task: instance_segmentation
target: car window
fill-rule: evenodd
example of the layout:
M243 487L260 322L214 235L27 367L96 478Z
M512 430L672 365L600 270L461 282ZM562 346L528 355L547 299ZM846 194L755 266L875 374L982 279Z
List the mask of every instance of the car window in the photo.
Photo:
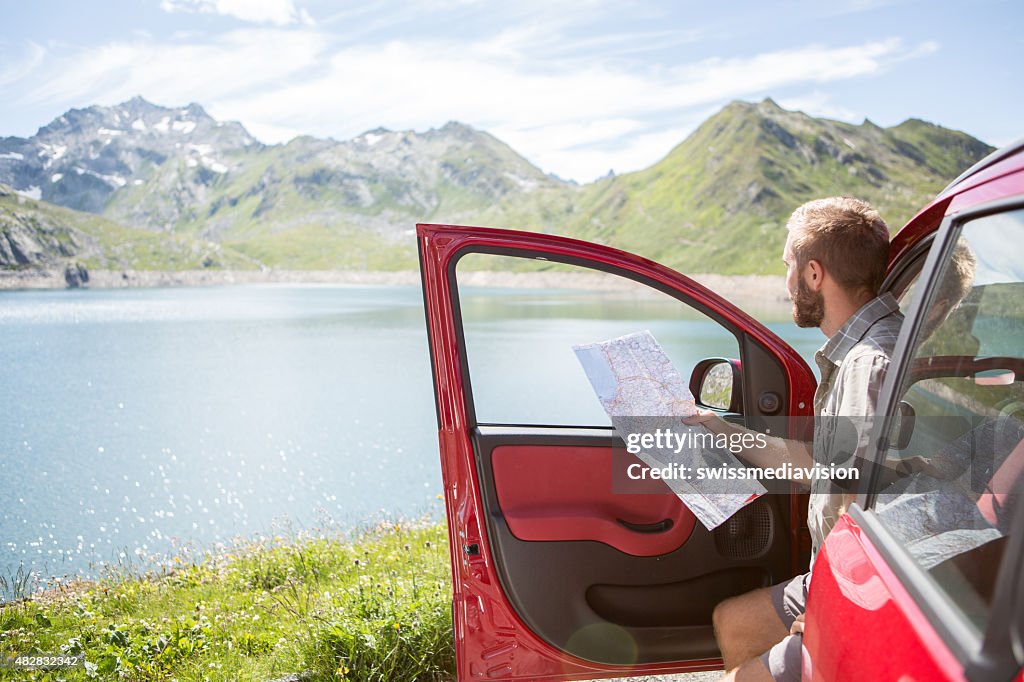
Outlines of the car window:
M671 296L628 278L581 266L473 252L459 259L456 269L459 299L474 406L478 423L540 425L607 426L611 425L571 347L601 341L649 329L687 382L697 361L710 357L740 358L737 338L717 322Z
M897 293L896 297L901 313L906 315L915 299L919 295L920 275L920 270L923 265L923 259L919 259L919 262L915 264L917 272L907 286Z
M902 401L886 442L890 444L875 509L880 520L947 594L969 622L983 630L989 614L997 570L1024 483L1024 210L983 217L966 223L943 262L928 299L925 317L914 341L900 392Z

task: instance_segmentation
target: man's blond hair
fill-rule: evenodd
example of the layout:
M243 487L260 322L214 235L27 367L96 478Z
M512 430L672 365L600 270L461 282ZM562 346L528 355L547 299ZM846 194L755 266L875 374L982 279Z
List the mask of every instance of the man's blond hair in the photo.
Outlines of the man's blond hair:
M877 211L866 202L850 197L831 197L807 202L795 210L786 225L792 236L791 249L799 272L812 260L819 262L830 276L851 295L877 295L886 272L889 255L889 232L886 224Z

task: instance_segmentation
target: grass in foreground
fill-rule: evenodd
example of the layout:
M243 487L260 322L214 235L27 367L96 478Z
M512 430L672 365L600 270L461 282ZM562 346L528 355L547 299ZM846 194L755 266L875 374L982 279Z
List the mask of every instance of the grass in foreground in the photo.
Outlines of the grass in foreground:
M0 606L0 679L51 680L121 679L136 680L271 680L303 671L303 680L446 680L454 676L447 531L443 525L381 525L353 541L310 535L249 541L196 561L178 559L160 575L110 575L98 581L66 585L25 600ZM29 670L4 667L4 662L18 655L73 655L84 653L85 666L58 670Z

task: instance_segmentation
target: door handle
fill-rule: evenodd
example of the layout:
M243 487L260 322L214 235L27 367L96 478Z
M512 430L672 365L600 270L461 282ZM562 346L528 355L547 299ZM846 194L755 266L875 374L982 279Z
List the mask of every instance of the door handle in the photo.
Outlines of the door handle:
M652 534L665 532L672 528L674 524L673 520L669 518L664 519L660 521L652 523L634 523L618 518L617 522L628 530L639 533Z

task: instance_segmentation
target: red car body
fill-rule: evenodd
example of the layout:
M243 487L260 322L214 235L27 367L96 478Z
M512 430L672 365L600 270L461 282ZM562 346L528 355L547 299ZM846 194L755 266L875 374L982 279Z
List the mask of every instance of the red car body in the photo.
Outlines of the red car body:
M703 530L673 494L613 494L611 440L607 431L545 424L488 424L477 420L456 267L466 253L545 259L610 273L666 294L703 313L737 338L741 351L747 419L789 414L791 433L811 413L815 379L807 365L789 345L739 308L678 272L641 257L603 246L547 234L443 225L417 225L417 232L437 411L440 454L452 558L454 626L459 680L562 680L719 669L721 665L710 631L710 608L724 594L776 581L807 569L806 497L788 495L765 504L772 538L758 559L714 552L720 536ZM928 615L863 527L865 512L846 515L828 537L814 568L804 640L805 680L964 680L963 656L955 654ZM992 156L959 179L912 219L893 239L889 280L897 282L908 263L921 261L944 221L980 205L1024 197L1024 154L1021 146ZM686 615L674 617L668 602L676 602Z

